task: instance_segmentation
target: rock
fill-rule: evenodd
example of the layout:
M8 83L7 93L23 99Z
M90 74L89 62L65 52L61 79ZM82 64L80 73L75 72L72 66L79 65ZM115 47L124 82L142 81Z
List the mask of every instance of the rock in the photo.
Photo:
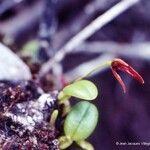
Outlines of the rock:
M31 73L27 65L14 53L8 48L2 44L0 42L0 80L27 80L31 79Z

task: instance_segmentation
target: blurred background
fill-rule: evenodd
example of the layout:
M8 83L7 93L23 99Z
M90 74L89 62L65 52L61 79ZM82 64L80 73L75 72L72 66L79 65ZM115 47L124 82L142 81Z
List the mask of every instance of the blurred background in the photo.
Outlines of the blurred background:
M127 92L125 95L120 86L113 76L110 69L105 69L101 70L89 78L99 87L99 96L96 102L97 107L99 108L100 116L99 124L95 132L89 140L94 146L96 150L145 150L150 149L150 68L150 16L149 12L150 8L150 0L141 0L107 24L83 43L78 46L65 56L63 60L54 67L54 70L62 70L64 76L67 80L71 81L88 71L95 66L115 57L122 58L137 70L141 74L145 81L144 87L127 76L122 74L124 80L127 86ZM96 18L108 10L116 4L120 2L120 0L42 0L0 0L0 42L7 46L23 60L28 64L33 74L39 73L40 67L48 60L52 58L67 41L75 35ZM115 142L148 142L149 146L117 146ZM8 54L6 61L1 61L1 65L9 67L6 63L11 58ZM80 149L73 146L71 150ZM3 49L1 54L1 56L5 53ZM60 88L58 84L55 88ZM51 89L48 85L47 90ZM9 78L11 80L11 73ZM4 76L0 78L3 80Z

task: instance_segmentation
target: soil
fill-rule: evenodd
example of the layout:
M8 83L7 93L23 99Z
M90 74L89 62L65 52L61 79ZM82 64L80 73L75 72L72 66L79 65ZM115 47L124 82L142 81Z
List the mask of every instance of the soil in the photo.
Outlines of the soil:
M43 95L45 94L42 90L37 84L32 81L10 82L12 81L0 81L0 99L1 103L0 114L0 148L4 150L58 150L58 142L57 138L59 134L58 128L54 127L50 127L49 121L52 111L58 107L56 102L57 92L46 94L47 98ZM45 97L48 100L44 100Z

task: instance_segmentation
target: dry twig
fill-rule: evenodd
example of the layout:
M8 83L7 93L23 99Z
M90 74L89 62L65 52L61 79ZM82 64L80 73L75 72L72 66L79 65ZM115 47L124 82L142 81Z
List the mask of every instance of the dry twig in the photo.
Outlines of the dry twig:
M131 44L125 43L120 43L108 41L106 42L93 41L95 42L85 42L77 47L76 47L72 53L76 53L85 52L89 54L90 53L96 53L100 54L101 53L106 53L119 55L131 57L133 58L134 57L146 59L150 59L150 42L134 43L129 43Z
M56 53L54 57L45 63L42 67L40 73L43 74L47 72L48 72L48 70L52 68L55 62L59 62L64 58L66 54L70 52L76 47L92 35L97 31L100 29L109 22L115 18L129 8L141 0L123 0L117 4L110 9L102 15L97 18L80 32L75 36L65 45Z

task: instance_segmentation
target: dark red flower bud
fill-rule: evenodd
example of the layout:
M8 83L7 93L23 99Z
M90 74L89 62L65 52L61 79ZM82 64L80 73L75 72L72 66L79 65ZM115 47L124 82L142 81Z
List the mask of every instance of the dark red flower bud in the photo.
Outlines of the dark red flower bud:
M132 76L132 77L138 81L142 84L144 84L144 80L143 79L138 73L138 72L135 71L132 67L122 60L117 58L113 60L111 64L111 66L112 72L115 77L121 85L125 94L126 90L126 87L122 79L118 73L116 72L118 71L122 71L127 73Z

